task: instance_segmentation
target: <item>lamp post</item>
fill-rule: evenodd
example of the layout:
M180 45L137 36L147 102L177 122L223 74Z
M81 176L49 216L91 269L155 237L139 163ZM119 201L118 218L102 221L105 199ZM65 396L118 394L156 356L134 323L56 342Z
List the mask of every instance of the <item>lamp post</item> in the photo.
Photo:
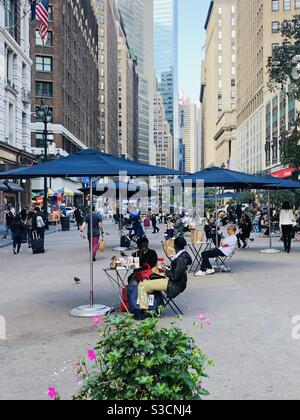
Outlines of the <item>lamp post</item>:
M53 142L48 140L48 124L52 121L53 115L49 107L44 105L42 101L40 108L39 107L37 111L37 115L41 122L43 122L44 126L43 136L44 144L44 162L46 162L48 158L48 144L49 142ZM44 198L43 202L44 212L45 215L48 219L48 192L47 177L45 177L44 180Z

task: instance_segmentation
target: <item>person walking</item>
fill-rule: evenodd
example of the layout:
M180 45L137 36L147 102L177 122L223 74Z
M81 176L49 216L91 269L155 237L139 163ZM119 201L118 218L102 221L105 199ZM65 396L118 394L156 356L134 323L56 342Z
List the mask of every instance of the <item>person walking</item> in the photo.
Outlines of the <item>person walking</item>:
M81 209L77 207L74 212L74 215L78 230L79 231L82 225L84 220L83 215Z
M289 254L291 251L291 247L293 232L293 228L295 224L295 219L293 211L291 207L291 205L287 200L283 205L282 209L280 213L280 220L279 222L283 240L284 244L284 248L285 252Z
M250 238L253 227L249 216L245 213L241 216L239 227L240 231L238 235L237 234L238 241L238 245L239 249L242 247L241 242L243 243L243 248L244 250L247 246L247 242Z
M15 255L19 254L21 247L23 234L26 229L26 226L22 219L21 215L19 213L14 219L12 223L11 228L13 235L13 251L14 255Z
M33 224L33 230L36 234L36 235L40 240L44 241L45 236L46 224L45 216L44 214L39 207L35 207L34 209Z
M153 234L159 233L160 231L160 230L157 225L158 218L156 214L153 214L151 218L153 229Z
M32 208L28 213L27 218L25 223L27 228L27 235L28 247L31 248L32 248L33 238L33 223L34 211Z
M92 213L92 238L91 235L91 217L90 213L86 215L85 219L80 231L82 237L87 226L88 228L88 238L90 251L92 247L93 253L93 261L95 262L99 246L100 236L104 237L103 220L101 215L97 213L96 212L95 206L93 206Z
M5 212L5 230L4 235L2 239L5 240L6 240L9 232L10 230L11 232L12 237L13 235L11 228L15 216L14 215L11 208L9 206Z

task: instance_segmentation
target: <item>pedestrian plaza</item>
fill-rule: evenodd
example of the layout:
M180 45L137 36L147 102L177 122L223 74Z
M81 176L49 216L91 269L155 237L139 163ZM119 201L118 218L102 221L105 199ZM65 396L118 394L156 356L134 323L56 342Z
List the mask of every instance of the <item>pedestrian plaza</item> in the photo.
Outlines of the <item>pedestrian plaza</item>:
M216 363L209 371L210 377L207 382L211 400L230 399L299 399L300 379L300 342L293 338L293 320L300 312L299 256L300 242L294 242L292 254L264 255L260 251L268 246L268 239L255 236L255 241L250 244L250 248L238 251L230 263L232 273L220 273L202 278L196 277L190 272L187 290L176 301L184 313L183 321L178 321L186 332L194 337L204 352ZM10 245L0 248L1 276L0 315L5 316L7 324L7 339L0 341L0 361L2 368L0 379L0 399L47 399L48 386L55 386L64 399L69 399L78 389L73 367L73 363L78 355L85 355L87 350L96 344L97 336L90 320L69 317L72 308L88 303L89 285L89 257L87 241L80 238L77 229L70 232L54 233L46 236L46 254L35 256L24 246L17 257L12 254ZM117 228L111 221L105 221L106 252L98 256L95 266L95 303L118 307L120 303L120 297L102 270L109 267L111 258L117 253L112 250L120 244ZM211 326L201 331L194 326L194 322L200 312L211 318ZM161 244L163 233L156 235L149 234L150 245L163 257ZM161 324L168 327L175 319L173 312L168 308L162 317ZM274 237L274 247L282 250L282 243ZM75 285L74 277L82 281Z

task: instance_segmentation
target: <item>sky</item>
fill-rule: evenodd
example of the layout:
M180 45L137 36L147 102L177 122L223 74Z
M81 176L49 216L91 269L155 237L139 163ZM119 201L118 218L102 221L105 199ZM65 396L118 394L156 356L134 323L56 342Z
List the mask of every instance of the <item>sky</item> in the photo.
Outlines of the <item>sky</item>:
M183 90L186 96L190 97L194 101L199 101L201 78L201 63L204 52L203 48L205 44L205 34L204 27L210 3L210 0L179 0L179 88Z

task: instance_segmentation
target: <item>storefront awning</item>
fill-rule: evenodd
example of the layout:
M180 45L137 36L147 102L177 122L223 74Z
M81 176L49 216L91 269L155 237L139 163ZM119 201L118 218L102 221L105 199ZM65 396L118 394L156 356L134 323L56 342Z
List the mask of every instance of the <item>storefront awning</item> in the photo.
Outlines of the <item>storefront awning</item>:
M1 183L0 184L0 191L7 191L8 189L8 188L5 184Z
M6 184L8 188L8 190L12 191L13 192L24 192L24 189L19 185L15 183L11 183L7 182Z

